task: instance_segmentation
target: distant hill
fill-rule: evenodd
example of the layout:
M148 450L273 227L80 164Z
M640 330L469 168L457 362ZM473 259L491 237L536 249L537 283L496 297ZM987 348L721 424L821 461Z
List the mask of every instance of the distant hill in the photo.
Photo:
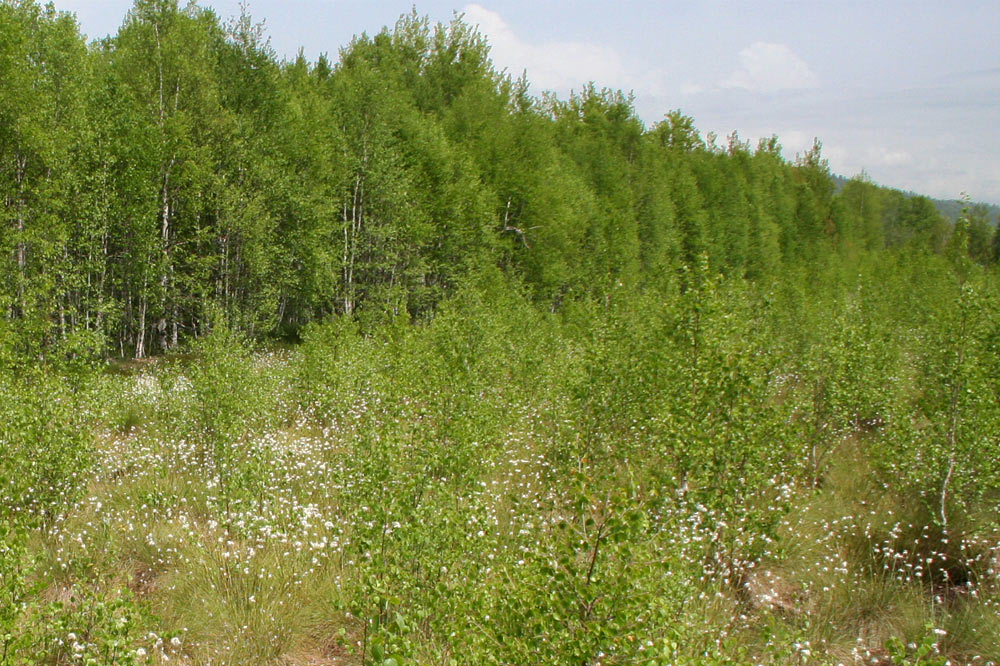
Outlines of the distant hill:
M951 200L943 200L926 197L932 201L940 213L947 219L952 222L957 221L965 204L961 201L957 199ZM988 216L990 223L996 226L1000 215L1000 206L992 204L977 202L971 202L972 205L981 205L985 207L988 212ZM832 177L838 193L850 179L841 175L833 174ZM910 197L921 196L918 192L902 191L905 196Z
M931 199L940 212L948 219L955 222L961 214L964 203L958 200L943 200ZM990 223L996 226L1000 212L1000 206L977 202L972 202L973 205L983 205L987 210ZM910 196L915 196L917 195L908 191L903 193Z

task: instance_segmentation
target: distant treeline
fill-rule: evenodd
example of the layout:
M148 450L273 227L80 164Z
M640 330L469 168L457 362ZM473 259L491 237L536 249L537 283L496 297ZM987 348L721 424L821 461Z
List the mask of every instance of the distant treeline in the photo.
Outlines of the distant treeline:
M995 226L1000 222L1000 206L981 202L976 202L966 199L939 199L931 198L932 202L941 214L948 220L953 223L964 217L978 217ZM838 192L852 179L836 174L832 174L835 184L836 191ZM909 191L904 191L905 195L909 197L922 196L917 193ZM860 178L867 178L867 174L862 174Z
M357 37L338 59L280 61L248 15L224 25L212 11L172 0L137 0L117 35L87 46L73 17L27 0L0 4L0 338L9 350L111 353L139 357L168 350L201 333L218 316L256 337L294 336L303 325L336 313L374 323L392 318L423 319L465 279L509 278L524 285L543 308L558 308L568 299L601 298L614 288L655 289L675 282L706 257L712 270L753 280L836 256L906 247L937 253L956 243L954 228L926 197L907 197L858 177L837 192L818 145L791 164L782 158L777 137L752 147L734 134L722 142L700 136L691 119L675 111L647 129L624 94L589 87L567 100L529 97L527 82L494 70L485 40L461 20L437 26L414 13L373 37ZM961 220L961 246L978 263L996 262L998 242L989 220L974 210Z

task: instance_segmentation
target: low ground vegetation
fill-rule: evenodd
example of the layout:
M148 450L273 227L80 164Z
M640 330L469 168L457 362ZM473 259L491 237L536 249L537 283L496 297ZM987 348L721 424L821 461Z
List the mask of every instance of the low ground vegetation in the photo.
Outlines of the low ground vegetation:
M574 305L557 314L538 309L513 286L466 285L427 325L392 324L365 331L347 319L310 327L298 347L264 352L221 323L184 356L121 369L34 373L3 381L3 544L0 556L2 663L199 664L745 664L989 664L1000 658L997 432L1000 404L994 373L997 312L985 272L960 283L915 285L939 290L937 299L885 318L884 300L918 278L866 275L806 303L732 279L698 277L668 299L637 295Z

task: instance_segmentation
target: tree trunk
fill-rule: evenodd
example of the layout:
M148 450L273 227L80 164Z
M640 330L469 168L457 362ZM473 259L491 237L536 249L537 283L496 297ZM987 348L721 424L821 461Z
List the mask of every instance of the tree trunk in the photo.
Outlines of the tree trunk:
M140 298L140 309L139 325L136 342L135 353L135 358L144 358L146 350L145 345L146 318L147 304L147 299L144 293Z
M26 309L25 295L26 271L26 244L24 240L25 224L25 205L23 187L26 174L27 158L19 154L16 158L16 169L15 176L17 191L15 202L15 227L17 239L15 252L18 272L17 289L17 302L19 306L19 314L23 316Z

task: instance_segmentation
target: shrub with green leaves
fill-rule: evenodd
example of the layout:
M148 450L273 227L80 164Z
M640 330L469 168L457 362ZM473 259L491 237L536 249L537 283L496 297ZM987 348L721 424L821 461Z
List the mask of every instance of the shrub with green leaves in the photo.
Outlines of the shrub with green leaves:
M261 502L270 451L251 442L252 435L264 432L265 428L278 426L282 419L280 380L263 360L252 353L248 340L242 334L221 322L207 335L196 342L192 349L198 360L191 370L175 379L175 386L189 377L191 407L187 415L190 435L200 446L200 455L210 465L219 490L219 501L228 523L235 504L248 502Z
M18 377L0 376L0 494L0 518L22 525L30 525L39 521L50 522L75 500L85 483L92 454L92 437L85 426L84 415L77 394L64 378L41 368L35 371L26 371Z
M883 454L888 474L895 475L923 501L941 529L947 532L955 516L983 510L983 501L995 509L1000 479L1000 394L994 372L997 364L993 342L999 313L995 296L991 298L984 282L971 280L950 290L950 298L942 298L931 312L921 346L913 352L919 360L916 389L909 419L898 424L888 439Z

